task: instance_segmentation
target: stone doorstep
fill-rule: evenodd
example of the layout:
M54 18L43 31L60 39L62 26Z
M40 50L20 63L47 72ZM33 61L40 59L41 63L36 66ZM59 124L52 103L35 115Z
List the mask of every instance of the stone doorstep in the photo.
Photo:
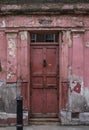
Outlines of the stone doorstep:
M54 124L59 125L60 123L60 122L59 118L44 118L46 117L42 118L38 117L40 118L30 118L29 120L29 124L34 125L42 125L47 124L45 125L50 124Z
M79 113L79 118L72 118L71 116L71 112L66 111L62 111L60 112L61 120L61 124L64 125L76 125L85 124L89 124L89 112L85 112ZM3 126L8 125L16 125L16 114L7 113L3 112L0 112L0 126L1 126L5 125ZM27 126L28 122L28 112L24 112L23 115L23 120L24 124L26 124Z

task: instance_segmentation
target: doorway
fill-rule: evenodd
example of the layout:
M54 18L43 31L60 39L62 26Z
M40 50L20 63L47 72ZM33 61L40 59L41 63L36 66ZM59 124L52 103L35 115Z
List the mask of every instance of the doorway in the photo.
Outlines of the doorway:
M31 100L30 109L30 117L58 117L59 109L59 50L58 37L58 33L31 33L31 38L30 57L30 68L31 73L30 96L30 102Z

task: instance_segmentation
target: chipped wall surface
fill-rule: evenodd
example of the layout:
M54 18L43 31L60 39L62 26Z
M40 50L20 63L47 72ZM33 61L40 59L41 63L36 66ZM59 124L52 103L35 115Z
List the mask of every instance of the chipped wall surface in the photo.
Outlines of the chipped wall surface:
M19 33L15 32L7 31L8 32L2 31L0 33L0 68L0 103L0 116L6 113L5 118L6 121L7 119L8 118L12 118L14 119L8 119L9 120L4 122L10 123L10 120L12 121L11 122L15 121L16 124L16 121L16 115L14 117L13 114L14 113L16 114L16 96L20 94L24 95L23 96L23 104L24 104L23 108L27 110L28 102L27 103L28 99L28 59L27 61L28 54L27 56L28 50L27 52L28 48L27 46L28 40L28 32L26 31L20 31ZM12 114L12 117L8 117L7 118L8 113ZM24 81L25 83L25 84L23 83ZM4 118L3 115L2 118Z
M12 37L9 37L9 35L7 33L8 45L9 50L10 48L9 52L9 56L12 56L14 59L16 55L15 56L16 45L15 40L14 41L13 36L15 38L17 36L12 34L10 36Z
M28 32L26 31L20 31L19 35L20 37L20 41L18 47L19 51L18 49L19 52L18 53L20 52L20 56L19 54L18 56L20 60L19 62L18 60L18 65L20 65L20 73L19 77L23 82L27 82L28 80L28 73L29 75L28 68L29 70L28 66L28 62L29 56L28 55L29 51L28 48L29 50L28 36Z
M0 125L4 125L4 127L6 123L7 124L16 125L16 115L17 103L16 99L18 95L21 95L21 91L24 89L21 90L21 83L20 81L16 83L8 83L8 85L5 81L1 80L0 81ZM26 125L28 122L28 112L24 111L26 112L23 111L23 121ZM26 103L25 103L27 99L26 100L26 96L25 98L24 96L25 100L23 100L25 105L24 105L26 108ZM23 108L24 110L24 107Z
M66 54L65 56L68 55L68 59L66 56L67 59L63 58L62 61L64 63L64 67L62 64L63 67L61 68L64 69L61 74L62 74L62 80L64 80L68 81L69 84L68 89L68 97L66 97L67 101L65 106L62 110L60 114L61 114L61 120L63 124L81 124L81 122L85 124L87 124L89 121L88 117L86 116L89 112L89 77L88 64L89 66L88 57L89 52L88 47L88 37L89 31L73 30L69 31L66 31L63 36L67 38L62 38L67 40L66 41L64 40L63 39L62 48L63 51L65 47L66 49L66 50L63 54L63 55ZM66 71L67 71L67 74L68 80L65 75ZM68 52L67 50L66 45L67 43L68 48ZM65 66L67 64L67 66L65 69ZM75 120L77 120L78 118L79 122ZM66 64L65 65L65 60L66 62L67 60ZM65 53L66 52L68 53ZM68 65L67 63L68 62ZM63 86L62 87L63 89ZM67 70L66 69L67 68Z
M38 15L37 18L35 15L31 15L28 17L27 15L23 16L19 15L21 16L16 16L14 15L9 17L5 16L7 17L3 16L4 17L0 18L0 26L1 28L8 27L57 27L57 28L61 27L65 28L63 27L82 27L79 29L82 29L84 27L89 27L89 18L85 15L82 16L81 14L80 16L74 15L76 16L72 15L49 15L51 16L47 15L48 16L44 15L40 15L42 16Z
M84 38L84 33L82 32L79 33L79 32L74 33L73 31L72 36L72 44L73 44L70 50L69 49L71 56L69 60L71 62L69 63L68 76L70 84L69 87L69 106L68 106L69 108L68 109L73 112L79 112L88 111L89 107L86 97L86 87L88 86L85 86L84 81L85 80L84 75L85 71L84 73L84 60L85 56L83 52L85 47ZM89 91L88 89L87 91Z
M17 87L16 83L12 84L7 84L3 81L0 81L0 112L3 111L4 112L11 113L15 113L16 111L16 85Z
M17 46L17 38L16 40L17 34L13 33L8 33L10 34L6 34L7 46L7 79L9 83L10 79L13 80L13 78L16 82L16 76L17 66L17 62L16 58L17 54L17 48L16 50Z
M59 115L61 115L61 119L63 123L68 123L72 122L73 124L73 114L77 114L77 119L79 119L81 123L83 121L83 117L84 115L87 119L89 124L89 120L84 113L89 113L89 63L88 59L89 55L89 18L86 14L85 16L81 15L77 16L78 15L46 15L41 15L35 16L37 15L21 16L16 16L12 15L14 16L4 16L0 17L0 45L1 43L0 50L0 67L2 68L0 72L0 80L4 82L0 82L0 112L13 113L17 112L16 111L16 99L16 95L22 93L24 101L24 109L27 110L29 109L30 99L29 100L30 94L30 90L29 86L30 82L30 32L35 31L55 31L59 32L60 36L59 35L60 43L59 50L60 58L59 56L60 72L60 76L59 103L60 107L59 105L60 110L59 111Z

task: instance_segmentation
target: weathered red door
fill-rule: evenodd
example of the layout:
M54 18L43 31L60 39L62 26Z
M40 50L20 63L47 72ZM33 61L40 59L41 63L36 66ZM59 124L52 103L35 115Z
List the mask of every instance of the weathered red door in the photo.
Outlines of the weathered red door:
M45 42L35 43L33 42L31 45L31 116L40 117L56 117L58 113L58 77L59 79L58 74L59 73L58 71L59 67L58 62L58 43L49 42Z

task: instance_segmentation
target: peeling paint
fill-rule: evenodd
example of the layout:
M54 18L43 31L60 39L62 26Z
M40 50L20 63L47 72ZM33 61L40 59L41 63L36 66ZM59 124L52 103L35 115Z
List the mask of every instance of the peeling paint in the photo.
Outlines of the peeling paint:
M7 79L13 78L15 75L13 72L7 72Z
M70 86L71 92L74 91L75 86L79 85L80 83L81 89L81 90L80 94L83 95L84 93L84 83L83 78L75 75L70 75L72 76L68 76L70 77L69 82L70 80Z
M85 46L89 48L89 42L87 42Z
M72 73L72 66L69 66L68 68L68 72L69 84L68 99L68 109L67 107L68 111L75 112L80 112L88 110L85 108L89 108L86 106L88 106L87 101L85 97L85 90L84 81L83 77L78 76L70 73Z
M82 21L79 22L81 27L82 26L84 25L84 22Z
M75 33L74 35L73 33L73 37L78 37L76 38L80 37L80 34Z
M2 22L2 26L0 27L6 27L6 21L4 19Z
M15 43L14 39L9 39L8 43L8 47L10 50L9 51L9 55L13 57L14 59L16 55L15 56L16 46L16 41Z
M10 38L14 39L18 36L17 35L16 33L9 33L7 34L6 35L7 39L12 39Z
M68 42L68 46L71 47L72 47L72 40L71 35L71 31L67 31L66 35L67 35Z
M73 91L77 92L75 93L80 93L81 91L81 86L79 82L77 82L74 87Z
M21 33L20 31L21 39L22 40L27 40L27 31L22 31Z
M16 57L16 53L15 55L16 51L16 44L15 37L18 35L14 34L9 35L7 34L8 44L9 52L8 52L10 57L11 55L14 59Z
M68 102L68 106L67 107L68 111L75 112L81 112L88 111L89 107L89 89L86 89L84 85L84 82L83 77L80 77L76 75L70 75L69 78L70 83L69 87ZM69 68L69 74L71 74L71 65Z

